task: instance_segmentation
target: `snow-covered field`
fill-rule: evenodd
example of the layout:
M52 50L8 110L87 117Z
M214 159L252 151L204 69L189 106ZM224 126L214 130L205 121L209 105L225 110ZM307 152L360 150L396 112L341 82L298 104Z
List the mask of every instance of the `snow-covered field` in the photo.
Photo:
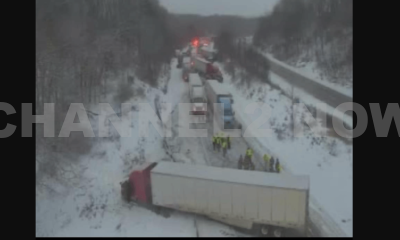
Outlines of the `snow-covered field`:
M145 93L145 98L133 97L129 102L135 105L136 109L131 118L126 114L122 113L121 122L126 127L121 130L132 133L131 137L117 137L116 131L111 130L112 138L97 138L90 154L81 157L80 161L75 165L76 169L83 169L84 173L74 185L69 187L62 186L49 179L46 183L55 189L59 193L51 193L37 189L36 196L36 236L48 236L71 237L75 236L90 237L190 237L200 236L211 237L235 236L239 235L231 227L207 219L188 214L173 211L169 217L161 216L148 209L132 204L128 204L122 201L120 195L120 182L126 179L129 173L144 161L154 161L169 160L162 146L163 139L156 129L159 122L154 110L154 100L158 95L161 103L171 103L170 107L165 107L161 115L164 121L181 99L181 92L185 90L180 71L175 68L177 62L172 62L171 79L168 84L167 94L159 89L152 88L137 79L132 87L136 89L142 87ZM95 134L99 124L109 125L109 121L99 122L97 118L91 120ZM148 134L140 136L142 132L139 126L144 127L149 124ZM99 111L97 106L93 106L89 109L93 112ZM112 103L113 95L111 94L105 102ZM137 103L149 103L150 108L141 106ZM114 81L110 87L116 89L118 81ZM111 104L117 113L118 108ZM155 127L149 122L155 122ZM167 78L160 81L165 83ZM111 119L116 116L108 115ZM162 82L160 88L164 86Z
M243 124L248 126L261 118L266 120L261 121L260 125L247 128L247 133L251 136L255 136L264 129L273 129L274 134L265 137L251 138L246 139L255 149L261 151L264 149L268 150L268 153L278 157L282 163L284 170L296 174L306 174L310 176L311 185L310 190L312 196L344 231L348 236L352 236L352 197L353 187L352 162L353 150L352 145L348 145L339 140L332 137L314 134L306 130L303 137L295 137L292 141L289 128L291 101L278 90L272 89L266 83L253 83L249 89L244 86L238 88L235 83L231 80L229 75L224 74L224 85L231 93L234 97L235 102L234 107L236 112L236 116ZM263 115L260 110L254 109L251 111L247 106L255 102L262 102L270 107L270 111ZM301 118L307 118L306 112L306 108L300 106L295 108ZM316 131L324 130L317 127ZM275 76L271 75L272 81ZM296 121L301 121L299 117ZM318 126L317 122L314 123Z

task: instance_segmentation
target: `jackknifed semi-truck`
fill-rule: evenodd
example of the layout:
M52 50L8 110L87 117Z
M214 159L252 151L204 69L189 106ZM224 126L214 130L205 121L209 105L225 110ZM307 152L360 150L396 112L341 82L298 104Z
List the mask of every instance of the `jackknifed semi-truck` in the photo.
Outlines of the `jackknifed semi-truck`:
M305 234L307 229L309 189L309 177L292 175L214 167L162 161L158 163L146 163L131 173L128 180L122 183L121 193L126 200L133 200L148 206L171 209L203 215L226 224L244 229L251 230L255 235L281 237L289 230L295 230Z
M214 65L210 62L198 56L192 56L191 62L193 69L206 79L213 79L217 80L221 83L223 81L223 77L221 72L218 67Z

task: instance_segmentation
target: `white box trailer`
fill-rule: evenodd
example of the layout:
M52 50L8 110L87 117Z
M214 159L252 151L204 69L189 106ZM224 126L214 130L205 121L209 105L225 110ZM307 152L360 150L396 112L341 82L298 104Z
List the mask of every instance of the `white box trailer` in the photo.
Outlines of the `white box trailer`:
M191 114L194 115L201 115L205 116L207 113L207 99L206 99L204 87L199 75L196 73L193 73L189 74L189 96L191 104Z
M191 87L198 86L202 87L203 86L203 82L201 81L200 76L196 73L190 73L189 76L189 86Z
M150 171L152 203L156 205L193 213L202 214L225 223L248 229L260 229L264 235L267 230L281 231L286 228L295 229L305 233L307 228L309 188L309 176L296 176L284 174L251 171L176 163L166 162L160 162Z

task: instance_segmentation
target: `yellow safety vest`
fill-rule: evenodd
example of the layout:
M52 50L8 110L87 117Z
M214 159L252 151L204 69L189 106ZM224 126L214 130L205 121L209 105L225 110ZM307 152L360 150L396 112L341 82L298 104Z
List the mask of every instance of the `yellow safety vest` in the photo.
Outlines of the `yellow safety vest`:
M251 149L249 149L246 151L246 155L250 157L252 156L252 152Z
M277 169L280 173L283 169L281 165L279 164L278 163Z
M226 148L227 146L227 145L226 141L223 141L222 146L222 148Z
M269 162L271 157L267 154L265 154L264 157L264 162L265 160L268 164Z
M212 138L212 142L215 143L216 141L216 137L214 135Z

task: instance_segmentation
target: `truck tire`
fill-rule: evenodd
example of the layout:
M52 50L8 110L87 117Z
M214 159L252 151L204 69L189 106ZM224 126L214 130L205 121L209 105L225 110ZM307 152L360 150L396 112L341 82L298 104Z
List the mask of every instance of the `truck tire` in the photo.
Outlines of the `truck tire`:
M268 237L270 236L271 228L270 226L262 224L254 224L252 229L252 233L257 236L264 237ZM244 169L242 163L241 169Z
M272 230L272 236L275 237L282 237L283 235L283 229L280 227L273 227Z
M259 234L262 236L268 236L270 231L270 227L266 225L261 225L260 228Z

